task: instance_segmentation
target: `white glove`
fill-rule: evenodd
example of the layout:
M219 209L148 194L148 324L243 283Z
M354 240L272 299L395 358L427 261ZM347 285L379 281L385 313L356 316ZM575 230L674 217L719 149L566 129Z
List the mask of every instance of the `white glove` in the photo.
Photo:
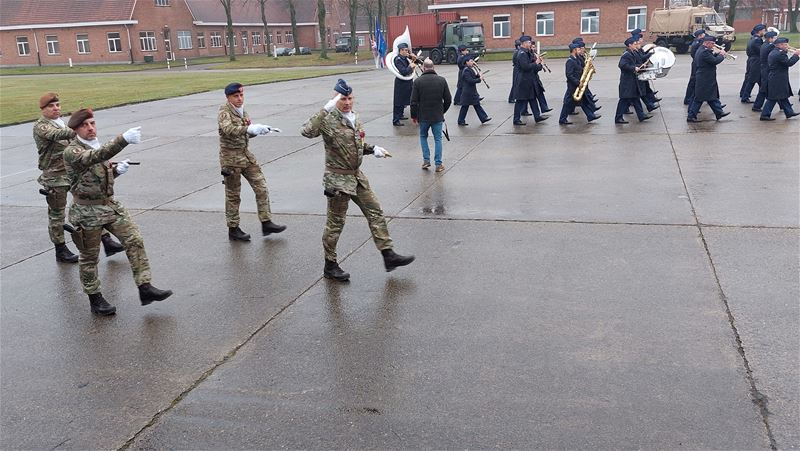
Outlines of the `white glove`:
M137 144L141 142L141 126L140 126L129 129L123 133L123 138L130 144Z
M265 126L261 124L252 124L247 126L247 133L251 135L257 135L261 134L261 131Z
M280 133L281 131L280 129L271 127L266 125L265 124L264 129L261 133L263 135L271 133Z
M379 146L374 146L373 153L374 151L374 156L377 158L381 158L385 157L387 153L385 149Z
M118 175L126 174L127 170L128 172L130 159L125 159L121 161L116 163L116 168L115 168Z
M333 110L336 106L336 104L341 97L341 94L337 94L335 97L328 101L324 107L324 109L328 112L332 112Z

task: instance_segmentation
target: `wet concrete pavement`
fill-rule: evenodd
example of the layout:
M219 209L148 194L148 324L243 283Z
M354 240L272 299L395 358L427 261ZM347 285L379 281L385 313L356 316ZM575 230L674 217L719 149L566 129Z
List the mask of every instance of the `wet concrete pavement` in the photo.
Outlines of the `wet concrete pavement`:
M744 449L800 447L800 288L798 280L798 121L763 122L736 99L744 62L726 63L719 70L720 88L731 115L720 123L687 124L681 101L689 65L681 55L671 75L656 84L664 100L653 121L613 125L618 70L614 59L600 58L592 89L601 99L603 118L590 126L578 115L573 126L559 127L556 116L538 126L513 127L507 102L511 65L489 62L491 90L480 89L493 121L481 126L471 111L467 127L455 127L456 109L447 113L452 141L445 143L444 174L422 171L416 127L391 127L391 75L375 72L348 75L369 141L391 150L393 159L366 158L364 168L386 212L397 251L418 256L413 265L386 274L359 210L353 205L339 247L343 267L353 275L350 284L340 285L321 279L325 198L321 195L322 143L301 137L297 128L327 100L336 76L246 88L246 107L254 119L283 129L283 134L256 138L251 144L267 175L275 221L289 225L286 233L246 243L227 242L217 155L216 110L224 99L220 91L97 112L101 140L141 124L146 140L119 155L143 162L116 181L117 197L136 215L153 268L154 285L176 291L170 300L141 308L124 254L100 259L104 295L118 308L115 318L92 318L74 266L56 265L47 235L45 200L39 195L30 123L0 129L1 313L0 352L0 446L4 449L105 449L121 447L191 449L314 448L688 448ZM560 60L544 78L554 117L564 89ZM255 234L258 225L252 191L244 184L242 229ZM439 69L455 85L453 66ZM706 108L700 118L714 118Z

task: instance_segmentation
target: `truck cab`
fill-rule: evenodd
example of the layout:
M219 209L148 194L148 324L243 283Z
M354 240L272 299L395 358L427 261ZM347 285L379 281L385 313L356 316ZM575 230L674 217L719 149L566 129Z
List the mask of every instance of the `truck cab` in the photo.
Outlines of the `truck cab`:
M704 29L710 31L717 39L717 44L725 47L728 52L736 38L734 28L727 25L715 11L710 12L700 13L693 14L692 21L692 32L698 29Z
M698 6L687 6L662 9L656 9L653 13L649 24L650 32L654 42L659 46L676 48L677 53L682 54L687 52L694 38L693 33L700 28L708 31L710 35L716 37L717 44L729 50L735 40L735 31L733 27L727 25L713 8Z
M481 53L485 48L485 40L482 23L476 22L460 22L458 23L449 23L444 25L442 40L441 53L435 56L431 51L431 57L435 64L437 59L444 60L448 63L455 64L458 56L458 47L463 44L468 48L471 53Z

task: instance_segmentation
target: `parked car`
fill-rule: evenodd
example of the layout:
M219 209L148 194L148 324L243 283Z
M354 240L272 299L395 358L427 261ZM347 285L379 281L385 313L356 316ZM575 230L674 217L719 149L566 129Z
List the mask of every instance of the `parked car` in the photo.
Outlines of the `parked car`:
M302 55L309 55L312 53L311 52L310 48L304 47L299 47L300 53ZM296 50L295 48L291 48L288 53L288 55L292 56L296 54Z
M289 51L294 49L292 49L285 47L278 47L276 48L275 49L275 56L286 56L290 55Z

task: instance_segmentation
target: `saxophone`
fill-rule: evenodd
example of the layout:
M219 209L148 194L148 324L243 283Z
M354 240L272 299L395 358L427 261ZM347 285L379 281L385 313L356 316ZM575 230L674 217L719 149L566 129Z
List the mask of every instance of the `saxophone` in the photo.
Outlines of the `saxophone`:
M593 60L596 54L595 48L596 44L595 42L590 50L589 54L587 55L584 68L580 80L579 85L573 95L573 99L576 103L581 101L588 86L589 82L595 73L596 70L593 64Z

